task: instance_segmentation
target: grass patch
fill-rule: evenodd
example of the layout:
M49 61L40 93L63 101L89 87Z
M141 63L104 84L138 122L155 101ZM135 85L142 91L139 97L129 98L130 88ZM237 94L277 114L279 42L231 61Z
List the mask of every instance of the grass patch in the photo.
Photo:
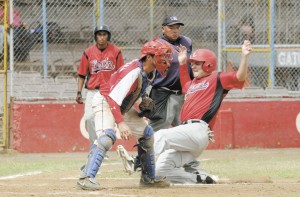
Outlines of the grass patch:
M287 181L298 182L300 179L300 158L298 155L299 149L285 150L287 149L278 149L274 150L266 149L257 150L249 149L241 150L208 150L200 157L201 162L201 167L211 173L217 175L222 179L228 179L232 182L274 182ZM5 176L38 171L47 172L54 172L75 170L79 172L80 167L86 162L87 153L45 154L18 154L0 154L0 176ZM129 176L124 171L123 166L120 159L115 152L111 152L110 155L109 160L104 160L103 165L100 169L100 178L124 178ZM133 178L138 178L141 173L136 173L131 176ZM133 153L129 155L134 155L137 153ZM208 160L204 159L208 157Z
M5 176L31 172L37 171L48 172L60 171L74 169L79 169L78 165L79 166L83 164L83 161L66 161L62 162L54 161L39 161L21 162L23 163L12 161L1 161L0 170L0 176Z
M300 157L295 157L291 156L289 157L285 156L283 157L279 155L277 156L270 155L262 157L260 156L253 156L249 157L245 156L244 157L230 158L211 160L205 160L201 163L201 167L206 170L221 177L243 182L249 180L253 180L257 182L264 182L283 181L289 179L300 180Z

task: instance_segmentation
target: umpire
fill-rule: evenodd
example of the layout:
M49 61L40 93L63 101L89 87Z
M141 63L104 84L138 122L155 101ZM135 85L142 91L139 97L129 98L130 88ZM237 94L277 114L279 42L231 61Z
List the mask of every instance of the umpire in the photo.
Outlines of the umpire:
M156 111L148 117L150 120L150 124L155 132L161 129L165 129L170 126L175 126L180 125L179 116L184 99L184 95L182 93L182 88L180 82L179 72L178 51L178 46L182 45L187 48L187 52L188 58L192 51L192 43L191 39L187 37L180 34L180 27L185 25L178 20L176 16L168 16L164 18L162 25L162 34L161 39L167 42L172 45L173 49L172 59L172 63L166 74L166 77L164 77L159 74L153 83L152 88L149 96L153 99L156 106ZM191 70L190 66L188 65L189 72L191 77L193 76Z

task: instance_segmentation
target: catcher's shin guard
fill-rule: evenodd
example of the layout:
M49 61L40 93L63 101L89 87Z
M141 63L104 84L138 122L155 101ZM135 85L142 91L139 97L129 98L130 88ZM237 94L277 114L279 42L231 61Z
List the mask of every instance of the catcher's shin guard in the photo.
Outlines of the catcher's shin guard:
M87 177L86 170L87 172L86 167L86 162L83 166L82 165L80 169L81 171L81 172L79 176L80 179ZM94 154L92 153L93 151L97 146L96 144L92 144L90 147L88 155L88 158Z
M138 145L138 157L140 160L142 173L142 177L146 177L150 179L154 179L155 177L155 161L153 145L154 141L153 131L152 127L147 125L144 131L144 135L143 137L138 139L139 144Z
M141 138L137 140L139 141L138 148L138 157L140 161L141 169L141 173L140 186L151 187L167 187L171 184L167 181L166 177L156 177L155 174L155 160L153 144L154 144L154 138L153 134L154 134L153 130L151 126L146 126L145 130L144 131L144 136Z
M86 169L86 176L89 177L94 178L96 175L107 151L108 151L115 142L116 141L116 137L114 131L111 129L106 129L103 134L99 136L99 138L95 142L96 146L93 147L93 144L89 153L89 154L87 163L85 167Z

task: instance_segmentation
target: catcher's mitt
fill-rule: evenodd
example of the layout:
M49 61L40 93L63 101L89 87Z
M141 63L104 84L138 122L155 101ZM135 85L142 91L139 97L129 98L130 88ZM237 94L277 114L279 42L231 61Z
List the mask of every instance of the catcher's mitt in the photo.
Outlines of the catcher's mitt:
M153 111L155 111L156 108L154 103L152 99L147 95L143 95L142 100L142 101L139 105L139 109L142 111L139 113L139 117L146 117L150 115Z

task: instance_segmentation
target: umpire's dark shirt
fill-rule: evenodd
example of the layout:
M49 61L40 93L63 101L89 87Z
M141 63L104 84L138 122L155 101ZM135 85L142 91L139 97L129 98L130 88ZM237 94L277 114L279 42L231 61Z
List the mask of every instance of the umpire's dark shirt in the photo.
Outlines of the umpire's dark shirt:
M165 78L163 78L158 72L158 75L152 84L153 88L165 87L170 89L171 90L181 90L180 77L179 72L179 68L178 55L175 53L173 53L173 58L172 63L169 69ZM160 38L168 42L173 45L173 49L178 52L178 47L180 44L186 47L187 49L187 57L190 57L192 50L192 42L190 38L184 36L180 36L176 41L172 41L167 38L164 35ZM189 71L191 76L192 76L192 72L190 67L188 64Z

